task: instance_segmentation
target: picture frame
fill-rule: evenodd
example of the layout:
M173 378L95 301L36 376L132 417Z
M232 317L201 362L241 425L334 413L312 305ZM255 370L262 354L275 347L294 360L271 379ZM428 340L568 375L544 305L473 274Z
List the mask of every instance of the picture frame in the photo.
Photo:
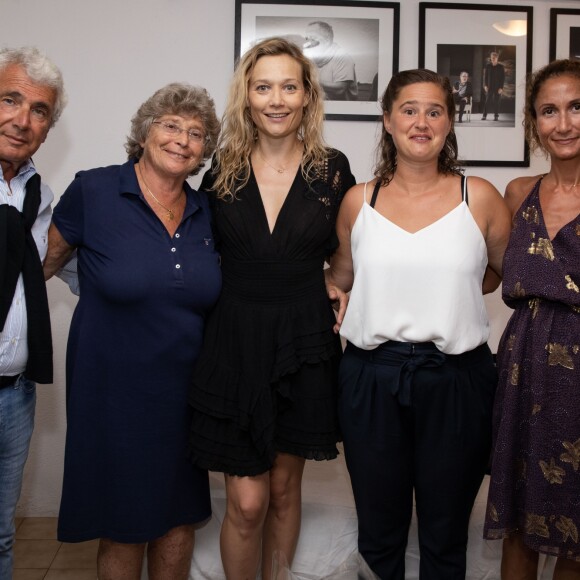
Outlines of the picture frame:
M454 4L438 2L419 2L419 67L431 69L450 79L456 104L455 131L458 143L459 159L468 166L529 167L530 157L523 126L523 113L525 98L525 81L532 65L533 27L533 8L529 6L511 6L476 4Z
M580 60L580 9L556 8L550 8L550 15L549 62L558 59L573 59Z
M235 61L258 40L272 36L283 36L301 46L305 54L317 63L320 81L325 93L325 118L331 120L362 121L375 121L382 115L378 99L393 74L398 71L399 59L399 34L400 8L398 2L338 0L309 0L305 2L282 0L236 0L235 13Z

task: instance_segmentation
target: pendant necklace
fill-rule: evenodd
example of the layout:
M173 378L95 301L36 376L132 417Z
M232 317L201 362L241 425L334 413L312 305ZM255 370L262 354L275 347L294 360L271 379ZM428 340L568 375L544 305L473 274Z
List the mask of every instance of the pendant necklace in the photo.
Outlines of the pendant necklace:
M258 147L260 146L256 147L256 151L261 159L271 168L277 172L278 174L282 174L286 172L288 168L286 167L279 168L275 166L268 162L262 154L260 148ZM293 162L291 158L290 163Z
M175 214L173 210L167 207L159 201L157 197L153 193L150 189L145 180L141 169L138 163L137 166L138 170L142 181L146 189L149 194L158 205L164 209L166 213L165 218L171 221L175 219ZM176 202L178 202L181 197L181 193Z
M274 166L266 160L259 150L258 148L257 150L258 154L263 161L271 168L275 170L278 174L283 174L286 170L286 168L278 168Z

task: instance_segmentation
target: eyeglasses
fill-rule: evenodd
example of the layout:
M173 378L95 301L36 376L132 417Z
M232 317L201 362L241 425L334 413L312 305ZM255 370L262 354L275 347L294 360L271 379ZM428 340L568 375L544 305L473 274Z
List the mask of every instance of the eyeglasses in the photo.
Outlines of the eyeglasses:
M205 143L209 141L209 137L199 130L195 129L188 130L180 127L176 124L171 122L159 121L153 121L153 123L161 126L164 132L170 135L179 135L184 132L188 135L189 139L195 142L200 143Z

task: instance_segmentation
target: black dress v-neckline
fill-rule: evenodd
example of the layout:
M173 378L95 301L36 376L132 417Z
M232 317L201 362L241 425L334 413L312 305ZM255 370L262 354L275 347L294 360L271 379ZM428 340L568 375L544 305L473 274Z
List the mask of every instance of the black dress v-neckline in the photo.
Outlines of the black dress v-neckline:
M285 211L291 196L296 188L297 179L302 169L299 167L295 175L274 222L275 223L271 231L262 195L253 167L251 169L250 178L253 182L258 199L265 228L270 237L273 237L279 228L278 225L280 218Z

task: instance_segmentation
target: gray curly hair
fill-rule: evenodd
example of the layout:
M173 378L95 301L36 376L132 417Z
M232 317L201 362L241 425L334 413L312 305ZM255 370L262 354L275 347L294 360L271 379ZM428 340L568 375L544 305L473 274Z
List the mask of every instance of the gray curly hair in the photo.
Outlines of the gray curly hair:
M204 149L203 159L206 160L210 158L216 148L220 125L219 121L216 115L214 102L207 91L203 88L181 83L170 83L157 91L141 105L131 121L131 130L126 142L125 147L129 159L140 159L143 154L143 149L141 145L146 139L153 122L160 117L171 114L187 117L196 117L201 120L207 137ZM200 163L190 175L196 175L204 167L204 163Z

